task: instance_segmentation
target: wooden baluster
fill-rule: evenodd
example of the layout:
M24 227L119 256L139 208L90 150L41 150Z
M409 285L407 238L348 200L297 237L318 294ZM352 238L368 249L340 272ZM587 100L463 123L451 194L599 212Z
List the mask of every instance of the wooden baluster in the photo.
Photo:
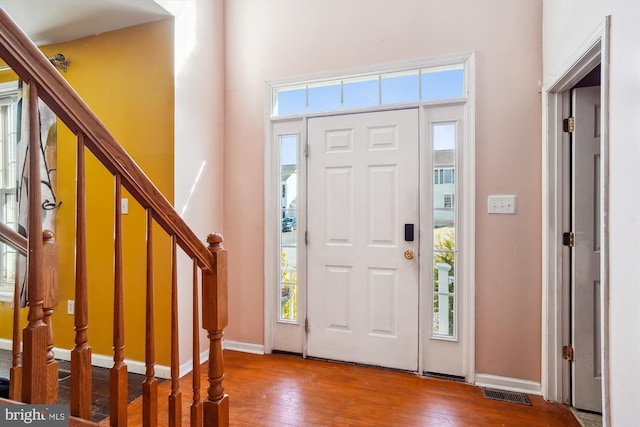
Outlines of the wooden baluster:
M28 184L29 200L28 239L28 269L27 280L29 313L28 314L28 324L23 332L24 351L23 356L23 400L28 403L46 403L46 376L47 350L49 338L49 330L44 321L44 293L42 277L44 268L42 233L42 225L40 177L40 169L41 157L38 106L38 87L34 84L30 84L28 89L29 95L29 127L30 131L29 152L29 179Z
M217 233L208 235L209 250L213 258L214 271L205 271L203 275L203 326L208 332L208 337L210 341L208 369L208 377L209 385L207 398L203 404L204 426L229 426L229 397L224 391L223 381L224 373L222 345L223 329L228 325L227 292L227 251L222 247L223 236Z
M80 133L77 140L76 201L76 231L75 276L75 312L74 316L75 334L75 346L71 353L71 390L70 409L71 415L85 419L91 419L91 413L92 399L91 395L92 381L92 371L91 362L92 350L88 343L88 290L87 267L87 237L86 214L86 197L85 152L84 135Z
M193 318L192 324L193 338L193 370L192 374L193 390L193 400L191 408L191 427L202 427L202 404L200 394L201 383L200 378L200 342L199 300L198 283L198 267L197 260L193 259L193 304L192 308Z
M114 321L113 334L114 364L110 371L110 422L112 426L127 427L127 410L128 384L127 367L124 361L124 292L122 254L122 225L121 202L121 175L115 174L115 226L114 289Z
M10 370L10 382L9 399L16 401L22 401L22 371L20 346L21 342L20 333L20 278L18 272L19 259L21 255L17 252L16 257L14 290L13 303L13 323L12 346L12 366Z
M153 218L151 209L147 209L147 264L146 293L146 324L145 357L146 366L145 379L143 383L143 427L155 427L158 423L158 402L157 394L158 382L155 376L155 338L154 323L153 262L153 249L152 232Z
M54 309L58 304L59 299L58 278L58 249L53 239L54 235L51 230L43 230L43 246L44 268L43 274L44 298L44 321L48 328L47 365L47 403L57 403L58 399L58 362L55 360L53 351L54 343L53 337L52 316Z
M172 280L171 303L171 392L169 396L169 427L177 427L181 425L182 409L182 394L179 388L179 367L178 312L177 270L176 239L175 235L171 235L172 257Z

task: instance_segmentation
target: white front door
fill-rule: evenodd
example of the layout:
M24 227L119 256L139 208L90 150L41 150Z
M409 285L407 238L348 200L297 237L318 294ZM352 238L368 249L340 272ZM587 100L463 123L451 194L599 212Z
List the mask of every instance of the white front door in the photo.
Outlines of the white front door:
M414 371L418 369L418 317L419 287L418 279L419 219L418 165L419 125L417 109L310 118L308 123L309 162L308 169L308 355L312 356ZM405 231L405 224L414 224L413 241Z
M574 354L572 392L574 407L597 412L602 412L601 383L601 361L600 264L600 158L600 86L573 89L573 109L575 120L575 130L573 134L573 189L572 194L573 228L575 235L575 245L573 253L572 313Z

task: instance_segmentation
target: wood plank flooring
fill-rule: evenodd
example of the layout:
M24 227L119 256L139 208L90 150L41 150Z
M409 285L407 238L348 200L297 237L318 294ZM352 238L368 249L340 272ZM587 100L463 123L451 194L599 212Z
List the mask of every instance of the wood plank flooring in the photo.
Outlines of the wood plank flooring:
M461 383L420 377L412 374L346 364L304 359L285 355L271 355L261 356L225 350L225 388L230 397L230 426L552 426L580 427L570 411L562 405L546 402L538 396L530 396L532 406L496 401L483 398L480 388ZM192 397L191 376L187 375L179 382L183 395L183 426L189 425L188 416ZM167 397L171 383L167 381L159 387L159 407L160 425L167 425ZM141 425L142 402L140 398L129 406L129 425ZM206 369L202 369L202 398L206 396Z
M92 366L92 421L97 422L109 417L109 369ZM59 399L58 403L63 404L69 404L71 392L70 362L61 360L58 360L59 366L59 372L58 393ZM142 383L145 377L141 375L129 372L128 375L128 402L130 403L142 395ZM12 356L11 351L0 349L0 378L9 378L10 370L12 363ZM165 381L164 379L159 379L159 383Z

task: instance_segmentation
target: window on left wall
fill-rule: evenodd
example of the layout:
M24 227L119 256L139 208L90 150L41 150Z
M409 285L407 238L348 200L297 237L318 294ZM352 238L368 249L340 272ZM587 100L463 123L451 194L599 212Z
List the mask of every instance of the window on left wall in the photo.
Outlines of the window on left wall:
M17 115L17 85L12 84L0 88L0 221L12 229L17 230L18 213L17 200ZM0 301L12 301L15 282L17 251L7 244L0 244Z

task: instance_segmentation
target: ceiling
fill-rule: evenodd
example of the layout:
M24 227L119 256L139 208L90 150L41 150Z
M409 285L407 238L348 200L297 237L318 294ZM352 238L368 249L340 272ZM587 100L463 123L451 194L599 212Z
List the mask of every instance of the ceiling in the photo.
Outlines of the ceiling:
M38 45L44 45L77 39L139 24L165 19L172 15L153 0L0 0L0 5L29 36Z

